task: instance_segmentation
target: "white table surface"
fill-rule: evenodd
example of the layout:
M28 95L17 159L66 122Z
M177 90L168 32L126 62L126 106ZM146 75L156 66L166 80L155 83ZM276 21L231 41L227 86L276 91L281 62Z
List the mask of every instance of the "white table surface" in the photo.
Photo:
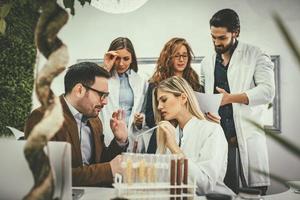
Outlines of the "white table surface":
M103 200L115 198L116 197L116 193L114 188L110 188L92 187L74 187L72 188L80 189L84 189L84 193L80 200L94 200L99 199ZM276 194L270 195L263 196L264 200L300 200L300 194L298 194L294 193L294 189L292 188L284 192ZM206 198L202 196L195 198L198 200L206 200ZM300 184L300 181L293 181L293 183L295 183Z

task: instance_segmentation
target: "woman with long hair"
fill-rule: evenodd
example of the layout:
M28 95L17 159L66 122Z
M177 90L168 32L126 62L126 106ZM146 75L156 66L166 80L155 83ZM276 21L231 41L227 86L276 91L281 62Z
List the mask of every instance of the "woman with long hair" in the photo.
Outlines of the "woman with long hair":
M203 114L200 110L198 103L193 90L186 80L181 77L174 76L159 83L153 93L153 104L155 121L159 126L157 133L157 153L164 153L169 152L173 154L178 154L189 159L189 163L188 167L189 173L189 179L191 182L195 181L197 186L196 193L201 195L213 192L233 194L231 190L227 188L223 182L227 166L227 142L222 129L220 125L206 120Z

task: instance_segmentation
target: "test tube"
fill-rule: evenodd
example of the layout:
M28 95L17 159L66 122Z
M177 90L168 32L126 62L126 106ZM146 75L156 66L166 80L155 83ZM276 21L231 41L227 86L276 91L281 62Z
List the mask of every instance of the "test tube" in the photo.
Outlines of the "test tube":
M188 160L186 157L184 160L184 169L183 180L183 184L185 184L187 188L188 182ZM188 193L188 189L186 188L184 188L183 191L183 193L187 194ZM187 200L187 197L182 198L185 200Z
M181 191L182 191L180 187L181 186L182 178L182 165L181 158L178 158L177 161L177 167L176 172L177 170L176 177L176 184L178 187L176 190L176 194L179 196L175 198L177 199L180 199Z
M176 179L176 161L175 159L171 159L170 166L170 183L171 187L175 185ZM175 189L173 188L170 189L170 194L173 195L175 194ZM173 200L176 198L172 197L169 199Z
M159 154L155 155L156 157L155 167L156 171L156 182L163 183L161 182L165 182L164 179L165 175L164 172L165 174L164 167L164 155Z
M133 153L137 153L138 144L138 140L136 136L133 143Z
M126 183L129 185L131 185L133 182L133 163L132 156L129 154L127 154L126 165L126 174L125 172L126 176L125 175L126 179Z
M156 165L158 156L154 154L151 154L150 157L150 163L149 167L151 172L150 180L151 181L149 182L156 183L157 179L156 176L157 178L157 170Z
M169 165L170 167L171 157L173 155L164 155L164 160L163 164L164 172L163 182L169 182L170 178L170 169Z
M139 164L138 169L138 178L139 182L144 183L146 180L146 163L145 159L143 155L139 154L138 156L137 154Z

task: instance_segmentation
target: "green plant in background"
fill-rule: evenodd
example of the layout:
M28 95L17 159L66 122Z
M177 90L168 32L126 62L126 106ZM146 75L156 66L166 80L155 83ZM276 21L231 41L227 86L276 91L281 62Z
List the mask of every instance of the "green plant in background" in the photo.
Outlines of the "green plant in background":
M0 75L1 73L0 83L0 135L11 135L10 131L5 127L8 126L17 127L17 129L22 130L24 125L24 121L30 112L32 103L31 97L33 88L34 78L34 67L36 56L36 50L34 42L34 30L39 14L36 5L31 2L23 0L15 1L0 1L0 6L1 14L0 24L2 24L0 34Z
M0 4L0 34L4 34L6 29L6 23L5 18L8 14L11 8L12 4L13 3L11 3L7 0L5 1L1 1Z
M276 24L284 38L290 49L293 55L294 55L297 60L299 68L300 70L300 54L299 49L294 41L291 36L291 35L284 24L284 23L278 14L274 14L273 18L274 18ZM267 136L274 140L276 142L281 146L299 159L300 159L300 149L297 145L285 138L264 128L257 124L256 125L257 127L263 129ZM291 182L287 183L287 180L283 177L270 173L270 178L286 186L287 187L291 187L297 189L299 192L300 188L300 184L296 184ZM259 171L261 170L253 169L256 171L261 174L268 175L263 171Z
M34 83L34 67L37 53L34 41L34 31L38 20L39 14L38 10L40 5L43 0L38 0L34 1L28 0L0 0L0 72L1 76L0 81L0 136L10 136L12 133L5 126L11 126L23 131L25 121L31 110L32 104L32 99L31 99ZM65 8L71 8L71 14L75 14L74 5L74 0L65 0L63 1ZM82 6L87 2L90 3L91 0L78 0Z

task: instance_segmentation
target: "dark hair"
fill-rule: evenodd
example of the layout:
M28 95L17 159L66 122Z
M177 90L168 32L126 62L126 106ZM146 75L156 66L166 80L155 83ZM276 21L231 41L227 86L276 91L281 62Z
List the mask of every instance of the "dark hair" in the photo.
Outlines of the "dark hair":
M65 95L66 94L70 93L75 85L79 83L86 84L84 85L90 86L94 84L96 75L98 77L110 78L110 75L106 70L95 63L89 62L82 62L73 65L69 67L64 78L65 91Z
M122 49L126 49L127 51L131 53L132 59L132 61L129 67L131 69L135 71L136 73L138 70L137 58L136 56L134 48L131 41L128 38L124 37L119 37L115 39L111 42L109 49L107 50L109 51L113 51Z
M211 26L218 27L226 27L229 32L237 32L237 36L239 36L240 30L240 23L238 14L233 10L231 9L222 9L215 13L210 20L210 28Z

